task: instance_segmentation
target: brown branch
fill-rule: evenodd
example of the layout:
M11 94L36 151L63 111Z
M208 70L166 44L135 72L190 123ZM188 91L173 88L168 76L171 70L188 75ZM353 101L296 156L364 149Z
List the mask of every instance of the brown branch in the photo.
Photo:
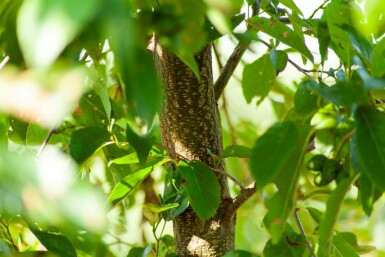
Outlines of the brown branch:
M308 249L309 249L312 254L311 256L314 257L316 257L314 253L313 249L306 235L303 227L300 221L298 214L298 209L297 207L294 211L294 218L298 228L299 229L301 234L305 237L306 244Z
M223 68L221 73L220 75L214 84L215 99L218 101L218 100L222 94L224 89L225 88L235 69L239 63L244 53L251 43L247 42L239 42L232 54Z
M235 198L234 198L233 202L230 206L229 212L231 213L235 213L242 205L256 193L256 186L254 181L252 184L242 190L241 191L239 195Z
M226 172L222 171L222 170L214 168L211 169L218 173L227 177L231 180L241 188L241 191L246 189L241 182L236 179L236 178Z

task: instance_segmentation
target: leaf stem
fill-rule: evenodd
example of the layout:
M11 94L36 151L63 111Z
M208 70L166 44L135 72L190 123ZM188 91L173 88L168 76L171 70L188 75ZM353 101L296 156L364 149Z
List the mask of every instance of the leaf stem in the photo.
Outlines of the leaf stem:
M349 132L342 138L340 142L336 148L335 152L335 156L338 157L339 153L341 150L343 146L355 133L356 132L355 129L354 129Z
M324 6L328 1L329 3L329 0L325 0L318 8L314 10L312 14L310 15L308 19L312 19L317 12L324 7Z
M241 190L246 190L246 189L243 184L234 177L226 172L223 171L219 169L214 168L210 168L213 170L218 173L227 177L231 180L241 188Z
M316 256L310 243L306 235L303 227L299 218L298 213L299 208L296 208L294 211L294 218L298 228L299 229L301 234L305 237L306 244L308 249L309 249L312 254L311 256L313 257L317 257Z

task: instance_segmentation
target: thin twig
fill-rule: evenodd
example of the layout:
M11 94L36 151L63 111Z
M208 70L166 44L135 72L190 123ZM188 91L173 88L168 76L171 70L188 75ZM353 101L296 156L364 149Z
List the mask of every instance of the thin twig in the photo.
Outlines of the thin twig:
M39 157L42 153L47 145L52 135L54 134L55 130L56 129L52 128L47 135L42 144L37 154L36 155L35 159L39 158Z
M325 0L318 8L314 10L312 14L310 15L308 19L312 19L317 12L321 9L322 9L324 5L328 2L329 2L329 0Z
M234 177L226 172L225 172L219 169L213 168L211 169L218 173L227 177L231 180L241 188L241 192L243 190L246 190L246 187L239 181Z
M305 69L296 64L295 62L290 59L288 59L288 62L294 66L297 70L301 72L308 77L311 77L307 74L309 73L316 72L321 72L327 74L330 72L322 70L317 70L315 69L311 70ZM265 41L261 39L258 39L259 43L260 42L270 49L274 48L270 45L270 44Z
M9 55L8 57L7 55L0 64L0 70L3 68L10 59Z
M231 213L235 213L242 205L256 193L256 186L254 181L253 183L249 185L249 186L242 190L241 191L239 195L234 199L232 204L230 206L229 212Z
M312 257L316 257L316 255L315 255L312 247L306 235L303 227L300 221L298 214L298 209L297 207L294 211L294 218L298 228L299 229L301 234L305 237L306 244L308 249L309 249L312 254Z
M335 152L335 156L337 157L344 144L355 134L356 130L354 129L352 130L345 135L341 140L339 144L336 148Z

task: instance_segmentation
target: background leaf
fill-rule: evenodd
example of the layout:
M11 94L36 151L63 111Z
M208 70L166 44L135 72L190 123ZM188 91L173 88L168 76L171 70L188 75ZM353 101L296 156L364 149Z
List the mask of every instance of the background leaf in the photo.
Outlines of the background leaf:
M240 145L232 145L225 148L221 155L221 158L235 157L242 158L250 158L251 153L251 149L248 147Z
M82 163L88 159L93 153L110 140L111 135L106 129L99 127L88 127L86 128L80 129L72 133L70 142L69 146L70 152L71 157L78 163Z
M209 219L215 215L220 203L220 186L217 178L215 174L211 169L211 168L201 161L195 160L197 161L192 161L188 164L182 161L178 166L182 176L187 182L185 186L191 206L197 214L200 219L205 220Z
M129 143L135 150L137 154L140 164L144 165L145 164L149 154L156 139L155 138L152 134L148 134L140 136L135 133L128 124L126 127L126 134L127 140Z
M252 63L245 66L243 71L242 86L244 97L249 104L255 96L259 96L259 103L266 97L272 86L276 77L275 70L270 58L269 55L266 54Z

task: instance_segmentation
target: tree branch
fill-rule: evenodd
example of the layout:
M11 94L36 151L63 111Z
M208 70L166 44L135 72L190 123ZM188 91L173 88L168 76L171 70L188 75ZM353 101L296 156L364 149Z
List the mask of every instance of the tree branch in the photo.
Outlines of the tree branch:
M6 56L2 61L0 64L0 70L3 68L10 59L9 56Z
M215 99L218 101L218 100L223 92L223 91L232 75L235 69L240 61L242 57L242 56L248 47L249 47L250 43L246 42L239 42L232 54L223 68L222 71L220 75L214 84Z
M239 195L235 198L234 198L233 202L230 206L230 213L234 213L249 199L256 193L256 186L254 181L252 184L242 190L241 191Z
M305 237L306 244L308 249L309 249L312 254L311 256L314 257L316 257L314 253L313 249L306 235L302 225L299 218L298 213L298 209L297 207L294 211L294 218L298 228L299 229L301 234Z

